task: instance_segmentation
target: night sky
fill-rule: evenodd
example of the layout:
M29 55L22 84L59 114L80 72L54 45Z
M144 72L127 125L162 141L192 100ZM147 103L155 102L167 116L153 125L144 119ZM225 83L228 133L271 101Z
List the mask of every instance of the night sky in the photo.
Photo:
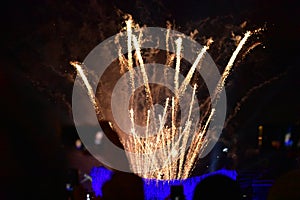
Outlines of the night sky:
M2 162L0 170L3 183L12 183L4 187L14 187L21 191L30 190L31 187L26 186L27 180L31 178L36 182L45 182L36 190L33 185L32 190L48 191L47 184L54 184L60 177L61 169L66 166L65 156L61 150L61 133L64 128L73 125L70 107L73 83L76 72L68 63L72 60L83 61L86 55L98 44L105 39L117 33L124 25L123 14L130 13L138 24L165 27L167 19L175 24L178 30L186 33L199 25L204 28L199 31L199 36L214 37L216 45L219 39L230 43L230 28L237 30L238 34L242 34L239 24L248 21L245 30L266 27L258 40L263 44L252 51L233 71L229 78L227 91L229 114L237 103L251 88L275 77L275 80L255 91L243 104L240 111L230 124L227 131L241 139L241 143L246 141L255 142L257 135L257 125L264 125L284 129L289 126L300 126L300 97L299 60L300 10L295 0L274 1L260 0L249 1L227 0L199 1L195 0L177 1L165 0L141 1L116 1L94 0L87 1L14 0L1 3L1 49L0 88L2 95L0 100L1 110L1 154ZM231 48L225 50L223 45L223 49L211 50L211 56L216 59L220 52L225 52L223 57L215 62L219 66L224 66L229 59ZM20 180L17 185L14 180Z

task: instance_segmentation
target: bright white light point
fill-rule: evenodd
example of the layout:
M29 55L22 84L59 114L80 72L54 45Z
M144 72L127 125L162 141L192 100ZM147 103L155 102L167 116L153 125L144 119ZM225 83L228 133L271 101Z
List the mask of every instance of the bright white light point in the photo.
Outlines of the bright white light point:
M95 136L94 144L95 143L97 145L101 144L101 143L103 136L103 132L99 131L98 131Z
M228 148L224 148L223 151L224 152L228 152Z
M110 122L108 122L110 127L113 128L113 124Z

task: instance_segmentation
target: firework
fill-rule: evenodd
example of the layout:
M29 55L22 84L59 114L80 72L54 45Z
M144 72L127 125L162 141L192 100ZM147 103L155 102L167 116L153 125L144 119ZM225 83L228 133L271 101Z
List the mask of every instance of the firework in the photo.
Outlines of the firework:
M146 112L144 112L145 128L144 137L139 136L135 127L136 103L132 97L129 107L129 117L131 125L130 132L130 137L121 137L120 139L126 151L130 166L133 172L145 178L165 179L169 180L174 179L184 179L188 178L199 156L204 150L209 140L206 136L208 134L208 127L216 112L214 108L211 107L212 101L216 102L225 85L226 80L229 75L237 56L246 42L253 32L247 31L244 36L239 42L226 67L211 98L207 98L204 102L206 109L200 119L193 119L192 115L194 102L198 85L194 84L193 88L192 99L189 103L188 114L185 118L183 123L178 124L177 119L179 114L180 100L186 94L187 86L191 84L192 77L194 76L197 67L201 67L203 59L212 42L211 38L207 41L207 45L200 50L190 69L182 82L178 81L181 68L181 54L184 50L182 46L182 39L180 36L175 42L176 50L175 54L166 53L166 65L170 67L176 57L175 68L174 83L175 93L170 97L166 98L162 115L156 115L153 104L153 94L151 90L145 64L141 50L141 36L138 37L133 34L133 21L131 18L126 21L127 43L128 57L119 54L120 72L124 72L124 64L129 72L128 88L131 88L131 94L133 97L135 90L135 73L139 72L141 74L146 100ZM85 86L90 99L97 113L101 112L98 103L84 72L83 65L77 62L70 62L75 67ZM166 48L169 49L170 33L169 27L166 36ZM133 59L136 59L137 71L134 70ZM133 57L133 51L135 51L135 57ZM248 48L247 52L252 50ZM204 104L199 107L203 108Z

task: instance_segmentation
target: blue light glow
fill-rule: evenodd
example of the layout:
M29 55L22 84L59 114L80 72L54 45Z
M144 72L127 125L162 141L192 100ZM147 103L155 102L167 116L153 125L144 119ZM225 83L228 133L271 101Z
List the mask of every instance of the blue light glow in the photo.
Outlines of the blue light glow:
M93 167L90 174L92 178L92 187L96 196L102 196L102 188L105 182L106 182L110 180L113 173L112 171L102 166L98 167Z
M168 181L164 180L148 179L144 179L144 191L146 200L155 199L164 199L170 195L170 189L172 185L183 185L186 200L191 200L193 196L194 189L199 182L206 177L215 174L219 174L226 175L236 181L237 174L235 170L222 169L200 176L193 177L183 180L170 180ZM111 179L113 172L104 167L94 167L91 171L92 183L92 187L96 196L102 196L102 192L101 190L104 183Z

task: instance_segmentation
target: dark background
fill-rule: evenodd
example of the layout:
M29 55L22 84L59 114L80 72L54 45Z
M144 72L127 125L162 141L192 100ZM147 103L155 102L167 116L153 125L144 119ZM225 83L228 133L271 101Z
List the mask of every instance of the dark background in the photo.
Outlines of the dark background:
M212 57L216 58L219 52L232 52L234 48L229 48L225 51L227 39L231 36L227 29L241 30L236 28L243 22L248 21L245 30L266 27L259 39L263 44L252 52L233 72L229 79L227 94L229 114L240 99L253 87L278 76L277 79L255 91L243 104L238 114L225 129L227 135L238 140L239 151L244 153L246 147L255 147L257 140L257 127L264 124L267 133L277 132L282 133L290 126L296 129L300 123L300 103L299 58L300 11L295 0L275 1L259 0L249 1L227 0L202 1L190 0L182 1L160 0L146 1L105 1L95 0L87 1L14 0L1 3L1 36L0 89L2 94L0 99L1 113L0 140L2 165L0 165L1 183L4 199L14 199L21 194L36 199L59 199L64 189L61 185L63 182L64 170L73 165L84 171L91 165L100 164L91 158L86 158L90 165L86 167L70 160L66 142L62 140L63 134L73 127L71 108L72 85L76 72L69 64L70 60L82 61L91 49L106 38L119 32L124 23L122 17L124 13L130 13L138 24L165 27L167 19L175 24L179 31L185 32L200 24L204 24L199 32L206 37L213 36L217 44L218 39L225 42L221 50L211 50ZM224 66L231 55L227 53L215 63L219 66Z

